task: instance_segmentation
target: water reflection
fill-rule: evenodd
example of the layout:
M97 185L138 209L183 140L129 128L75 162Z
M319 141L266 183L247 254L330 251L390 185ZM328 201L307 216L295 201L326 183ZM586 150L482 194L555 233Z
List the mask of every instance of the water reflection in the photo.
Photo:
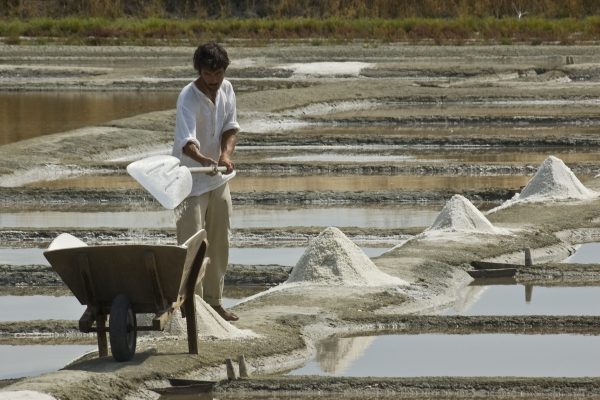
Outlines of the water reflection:
M0 93L0 145L44 135L69 130L153 111L170 109L175 107L177 93L163 92L146 92L142 93L126 91L120 92L61 92L23 93Z
M558 286L539 286L516 284L485 284L485 279L463 288L458 294L457 300L451 309L444 312L445 315L600 315L600 286L578 286L574 287Z
M291 373L291 375L330 375L352 377L408 377L431 376L504 376L527 377L570 377L599 376L600 366L597 361L600 356L600 336L565 335L478 334L464 335L422 334L420 335L388 335L371 337L368 341L355 340L358 338L338 338L335 345L329 342L320 347L317 358Z
M338 338L333 338L322 341L317 346L316 361L325 373L331 375L338 375L342 374L358 359L362 357L375 339L375 336L366 336L362 337L353 337L342 340Z

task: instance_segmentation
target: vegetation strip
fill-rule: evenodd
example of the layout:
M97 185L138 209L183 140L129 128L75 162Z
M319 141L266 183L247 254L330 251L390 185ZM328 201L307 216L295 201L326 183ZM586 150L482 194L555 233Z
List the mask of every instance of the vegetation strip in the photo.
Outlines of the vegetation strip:
M0 33L6 43L13 44L22 43L22 38L35 38L43 42L53 38L72 44L122 44L129 43L150 45L167 41L179 41L183 44L191 44L208 38L229 39L246 39L258 41L312 39L315 46L321 44L319 40L347 41L356 39L389 42L405 42L420 43L424 41L439 44L462 44L470 41L493 44L507 44L527 42L531 44L554 43L571 44L597 40L600 18L596 16L581 18L563 18L549 19L533 16L521 19L514 16L503 18L466 16L455 18L344 18L337 17L321 18L232 18L210 19L200 18L186 19L122 17L118 18L100 17L70 16L72 17L5 18L0 25Z

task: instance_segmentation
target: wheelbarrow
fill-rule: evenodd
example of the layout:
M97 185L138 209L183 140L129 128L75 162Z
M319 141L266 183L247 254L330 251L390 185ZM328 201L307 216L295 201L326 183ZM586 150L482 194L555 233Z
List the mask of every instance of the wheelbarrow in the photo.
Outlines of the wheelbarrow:
M74 236L64 233L54 239L43 255L81 304L88 306L79 320L79 330L86 333L97 332L99 357L108 356L107 332L109 333L111 352L116 361L130 361L134 356L138 331L162 331L178 307L186 319L189 353L198 355L198 345L194 295L196 284L202 277L209 260L205 255L207 247L206 232L202 229L181 245L113 245L89 246ZM137 326L136 317L140 313L155 313L150 326Z

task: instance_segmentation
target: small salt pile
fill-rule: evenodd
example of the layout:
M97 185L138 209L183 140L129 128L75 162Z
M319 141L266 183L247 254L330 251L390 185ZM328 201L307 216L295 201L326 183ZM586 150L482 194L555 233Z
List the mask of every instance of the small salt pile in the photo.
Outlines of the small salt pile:
M235 339L256 336L253 332L239 329L222 318L199 296L195 295L196 318L199 337L222 339ZM165 327L164 332L171 335L180 336L187 335L187 330L186 319L182 318L177 310Z
M456 194L448 201L432 225L428 228L426 232L435 231L461 231L499 234L499 230L493 226L487 218L466 198L460 195Z
M549 156L541 165L537 172L518 196L513 200L524 200L537 201L553 199L577 199L582 200L597 197L597 193L585 187L567 166L558 158L554 156Z
M361 286L408 285L405 281L382 272L362 250L337 228L329 227L319 234L309 245L293 269L286 283L311 283L332 285Z

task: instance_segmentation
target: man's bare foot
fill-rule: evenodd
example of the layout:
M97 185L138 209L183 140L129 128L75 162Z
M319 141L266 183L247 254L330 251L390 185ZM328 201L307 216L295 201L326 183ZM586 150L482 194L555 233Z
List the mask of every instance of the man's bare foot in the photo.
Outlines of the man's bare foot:
M230 311L225 309L223 306L219 305L211 305L211 306L224 320L229 321L235 321L239 320L239 317L234 313Z

